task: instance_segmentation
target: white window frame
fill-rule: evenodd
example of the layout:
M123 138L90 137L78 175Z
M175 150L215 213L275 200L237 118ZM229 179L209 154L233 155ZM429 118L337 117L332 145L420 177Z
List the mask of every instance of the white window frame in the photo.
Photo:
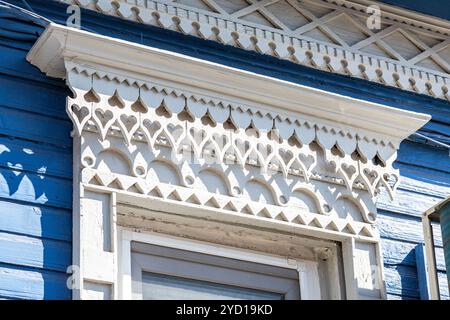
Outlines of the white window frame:
M289 269L297 270L299 274L299 279L300 295L302 300L314 300L321 299L320 281L317 262L297 259L288 259L284 257L262 253L220 245L209 244L201 241L180 238L162 234L137 232L126 228L118 227L119 258L118 275L118 285L119 299L129 300L133 298L132 281L132 273L131 242L133 241L176 249L233 259Z

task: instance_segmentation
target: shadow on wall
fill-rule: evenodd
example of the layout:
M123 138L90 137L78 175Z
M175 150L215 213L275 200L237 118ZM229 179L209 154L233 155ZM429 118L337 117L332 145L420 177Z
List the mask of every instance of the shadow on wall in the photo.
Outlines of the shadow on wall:
M399 264L395 266L395 269L398 274L400 278L401 294L403 299L408 300L413 300L420 299L420 292L418 276L418 271L416 265L416 254L415 249L409 252Z
M436 185L450 186L450 161L449 150L431 145L426 145L417 141L405 140L401 144L394 166L400 170L400 176Z
M5 271L4 276L0 276L0 296L7 298L42 299L70 299L70 292L66 285L67 276L66 269L71 263L71 206L72 196L71 173L71 157L70 150L63 151L36 143L0 136L0 272Z
M70 210L71 196L71 163L70 158L61 153L44 148L38 144L4 137L0 138L0 268L8 272L0 282L0 295L3 290L13 298L42 299L63 299L70 298L70 292L65 285L67 276L65 273L67 266L71 264L71 214ZM60 170L54 170L58 165Z
M430 207L448 192L450 185L450 160L448 150L434 146L423 144L423 141L415 141L415 136L410 139L403 141L399 150L396 162L395 167L399 169L403 181L400 185L396 197L397 199L395 204L388 208L383 208L395 213L399 212L403 214L407 214L408 218L403 217L405 224L405 229L409 222L416 226L418 231L417 237L422 238L421 214ZM392 273L391 278L392 288L392 294L400 294L407 299L420 299L421 293L420 294L419 278L422 271L418 270L416 263L416 249L412 249L405 255L401 252L412 246L399 241L397 241L398 249L396 253L398 257L403 256L402 261L392 265L387 264L386 268L388 273ZM414 232L414 230L403 230L408 236ZM410 240L415 242L420 240L412 238ZM410 189L412 185L416 189Z
M44 20L28 15L1 3L0 8L0 214L0 297L16 299L71 299L71 293L66 284L67 276L66 269L71 263L72 214L72 151L70 135L71 124L65 113L65 100L68 90L62 81L48 78L25 60L25 56L47 24ZM13 4L23 6L23 2L11 0Z

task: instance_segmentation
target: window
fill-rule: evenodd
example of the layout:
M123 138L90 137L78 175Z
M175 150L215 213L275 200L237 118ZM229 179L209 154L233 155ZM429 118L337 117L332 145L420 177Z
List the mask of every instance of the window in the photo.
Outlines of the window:
M184 299L210 300L217 299L275 300L288 299L300 299L299 273L296 268L284 268L265 264L233 259L207 254L135 242L131 242L131 249L133 298L142 299L165 299L169 300Z

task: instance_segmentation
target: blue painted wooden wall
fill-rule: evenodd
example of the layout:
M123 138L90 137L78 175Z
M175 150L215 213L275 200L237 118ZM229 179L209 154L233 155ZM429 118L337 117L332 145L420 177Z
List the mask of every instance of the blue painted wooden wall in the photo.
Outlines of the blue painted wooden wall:
M448 20L450 19L450 7L445 1L439 0L413 0L415 1L407 0L381 0L381 2L388 4L415 11L429 15L437 17Z
M67 93L62 82L48 79L27 64L24 57L35 37L30 35L26 41L19 40L21 36L0 37L0 161L0 296L15 298L69 298L69 293L65 288L64 268L70 263L71 198L71 151L69 134L70 126L64 112L64 97ZM94 32L181 53L278 78L400 108L432 114L433 119L420 132L443 142L450 143L450 103L360 80L323 72L270 57L152 27L129 22L83 10L81 22L83 29ZM416 247L423 239L419 215L434 203L450 193L450 160L447 150L428 145L415 139L402 143L396 164L405 178L397 193L396 201L390 203L385 196L379 200L379 223L384 254L386 284L389 299L420 299L419 276L416 264ZM67 17L65 5L51 1L27 0L33 11L63 25ZM441 249L437 249L443 297L448 299L448 291L444 285L445 277ZM40 32L42 28L29 23L22 23L30 33ZM19 0L8 0L13 4L23 6L23 2ZM12 277L1 277L9 271ZM2 250L10 245L11 250ZM31 277L34 282L26 282Z
M396 165L400 170L402 177L402 182L399 187L394 202L389 201L386 195L380 198L378 204L378 222L382 240L382 245L385 267L385 275L388 298L393 299L421 299L419 280L421 271L417 266L416 258L417 246L423 242L423 234L421 220L421 214L435 203L450 194L450 158L447 150L425 145L414 141L404 141L400 148ZM440 228L436 225L434 232L435 240L438 246L436 254L441 294L442 299L449 299L449 295L446 276Z
M26 61L25 56L43 28L39 23L0 6L0 298L9 299L67 299L72 296L66 285L66 269L71 263L71 234L72 154L70 134L71 126L64 109L66 92L64 82L48 79Z

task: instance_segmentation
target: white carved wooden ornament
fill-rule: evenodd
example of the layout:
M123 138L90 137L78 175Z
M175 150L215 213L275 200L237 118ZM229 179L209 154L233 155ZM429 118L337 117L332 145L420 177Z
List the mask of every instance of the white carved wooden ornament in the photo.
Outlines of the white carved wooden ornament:
M279 114L262 109L251 109L204 96L198 96L158 85L96 72L68 62L68 83L75 94L75 98L68 98L68 113L74 124L74 135L84 136L81 158L83 182L156 197L164 198L246 214L263 216L269 219L292 222L355 235L372 236L372 228L363 224L374 222L376 214L372 199L380 188L386 188L392 195L399 181L398 170L391 168L397 152L392 143L358 135L355 131L345 131L315 122L305 121L296 115ZM356 209L357 217L347 217L347 211Z
M320 1L310 0L266 0L262 1L248 0L147 0L59 0L61 1L122 18L168 29L233 46L274 56L325 71L343 74L376 82L381 84L449 100L450 44L450 24L444 21L405 11L400 11L390 6L367 0ZM372 5L376 5L381 8L380 29L374 30L369 29L366 22L371 17L366 8Z
M428 120L428 116L378 105L304 87L167 52L52 24L30 52L28 59L50 75L65 75L73 96L67 99L67 111L74 125L74 135L82 138L80 165L82 182L134 193L263 217L271 220L297 224L353 235L372 237L376 211L373 199L382 187L392 196L399 182L399 173L393 166L399 142ZM45 53L52 46L53 57ZM304 114L294 110L304 110Z

